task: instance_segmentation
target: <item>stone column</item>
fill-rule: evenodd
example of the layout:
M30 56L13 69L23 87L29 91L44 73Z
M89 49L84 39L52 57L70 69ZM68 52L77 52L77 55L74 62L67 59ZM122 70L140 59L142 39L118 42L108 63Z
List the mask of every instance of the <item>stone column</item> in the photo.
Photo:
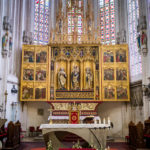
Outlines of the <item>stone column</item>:
M128 21L127 10L128 12L127 5L127 0L115 0L115 8L116 22L115 21L116 25L116 40L117 44L127 43L128 36L127 35L128 31L127 33L128 29L128 23L127 19Z
M2 118L5 118L6 114L6 106L7 100L6 102L7 98L6 100L7 97L5 93L7 93L7 74L8 68L7 70L8 66L8 57L9 47L7 46L8 47L6 47L1 50L2 57L1 61L2 59L1 64L1 70L2 74L1 72L3 78L2 79L2 93L1 100L2 100L0 105L2 105L2 110L3 110L2 114ZM3 22L4 16L8 16L9 14L9 10L8 12L10 4L9 2L11 1L7 0L2 0L1 2L2 6L1 4L2 9L1 16L2 24L1 29L2 33L1 31L2 35L1 34L2 39L3 37L8 31L3 29ZM8 45L8 41L7 44ZM9 36L9 33L8 34Z
M138 31L140 34L140 35L142 39L142 35L143 31L145 31L147 38L146 40L147 40L146 48L144 49L142 46L142 42L141 44L141 48L142 64L142 84L144 85L148 85L149 83L148 76L149 78L148 74L148 71L150 66L149 65L149 60L150 56L148 51L148 36L147 36L148 34L148 30L147 26L148 22L147 22L148 20L146 19L148 14L147 13L147 5L148 1L146 0L139 0L139 18ZM147 120L150 114L149 113L149 98L147 96L143 96L143 119L142 121L146 120L146 118Z

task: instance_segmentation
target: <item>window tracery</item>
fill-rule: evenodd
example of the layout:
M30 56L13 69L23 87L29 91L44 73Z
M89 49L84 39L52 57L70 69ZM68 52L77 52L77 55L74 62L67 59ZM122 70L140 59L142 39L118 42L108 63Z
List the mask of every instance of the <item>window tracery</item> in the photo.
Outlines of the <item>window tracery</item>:
M141 56L138 51L137 40L137 29L139 14L139 7L138 0L128 0L128 21L129 37L129 44L130 60L130 73L131 77L141 74L142 72Z
M48 28L49 24L49 4L50 6L49 0L35 0L34 5L35 6L34 9L34 42L37 43L47 44L48 42L48 30L49 26Z

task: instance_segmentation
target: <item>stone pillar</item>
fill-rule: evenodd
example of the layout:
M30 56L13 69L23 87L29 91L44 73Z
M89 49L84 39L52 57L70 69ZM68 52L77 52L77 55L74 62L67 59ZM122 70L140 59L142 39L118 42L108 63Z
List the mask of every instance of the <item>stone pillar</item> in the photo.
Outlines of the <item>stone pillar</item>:
M127 19L128 21L127 10L128 12L127 5L127 0L116 0L115 2L115 6L116 22L116 40L117 44L120 44L127 43L128 36L127 35L128 31L127 33L128 29L128 23Z
M8 66L8 56L9 48L10 47L6 46L4 49L2 45L1 49L2 48L1 52L2 56L1 54L2 59L1 64L0 68L1 66L1 70L2 74L1 72L3 78L2 79L2 90L1 101L0 105L2 105L2 110L3 110L2 114L2 118L5 118L6 114L6 106L7 100L6 102L7 98L6 100L7 97L5 93L7 93L7 74L8 68L7 70ZM8 17L9 13L8 9L9 11L10 1L8 0L2 0L1 2L2 12L1 12L2 14L1 15L2 25L0 30L3 31L0 33L2 33L1 37L2 37L1 39L5 37L6 38L5 34L7 33L9 37L9 34L7 30L5 29L3 29L3 24L4 16L7 16ZM7 45L8 45L8 41L7 40L6 45Z
M146 19L148 14L147 13L147 5L148 1L146 0L139 0L139 23L137 28L141 38L141 48L140 48L142 59L142 83L143 85L147 85L149 84L148 77L148 71L150 66L149 65L149 58L150 56L147 54L149 53L148 50L148 35L147 37L148 33L148 29L147 26L148 22L147 22L148 20ZM146 120L149 116L150 115L149 112L149 98L147 96L143 96L143 119L142 121ZM146 43L143 48L142 37L143 39L143 33L145 33L146 37Z

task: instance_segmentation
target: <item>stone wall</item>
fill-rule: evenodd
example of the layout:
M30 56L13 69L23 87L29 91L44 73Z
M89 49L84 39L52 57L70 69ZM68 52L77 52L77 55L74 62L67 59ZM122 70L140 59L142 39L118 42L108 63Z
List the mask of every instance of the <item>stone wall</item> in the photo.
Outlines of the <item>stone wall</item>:
M38 126L39 126L44 123L48 123L48 119L49 113L48 109L50 108L50 104L49 104L46 102L24 102L26 103L22 104L22 108L24 109L21 109L21 116L20 120L22 124L22 128L24 131L28 131L28 130L30 126L34 126L36 128ZM38 111L40 109L44 110L43 111L43 114L39 114Z

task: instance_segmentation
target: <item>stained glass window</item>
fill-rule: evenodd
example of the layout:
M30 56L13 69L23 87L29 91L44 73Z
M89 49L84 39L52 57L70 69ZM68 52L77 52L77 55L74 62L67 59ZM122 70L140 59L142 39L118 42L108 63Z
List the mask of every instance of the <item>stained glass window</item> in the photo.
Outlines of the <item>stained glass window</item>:
M100 12L100 22L101 38L101 42L104 44L115 44L115 0L99 0Z
M75 28L79 37L82 33L82 23L83 13L82 15L83 11L82 10L83 0L74 1L70 0L68 0L68 11L69 9L68 14L68 34L71 34L76 31L75 30Z
M130 73L131 77L141 74L142 71L141 56L138 51L137 42L136 37L137 39L137 28L139 15L139 11L138 0L128 0L128 20L129 36L129 44L130 60Z
M35 5L34 14L34 42L39 43L47 44L48 42L48 32L49 20L48 22L49 18L49 0L35 0L34 5Z

